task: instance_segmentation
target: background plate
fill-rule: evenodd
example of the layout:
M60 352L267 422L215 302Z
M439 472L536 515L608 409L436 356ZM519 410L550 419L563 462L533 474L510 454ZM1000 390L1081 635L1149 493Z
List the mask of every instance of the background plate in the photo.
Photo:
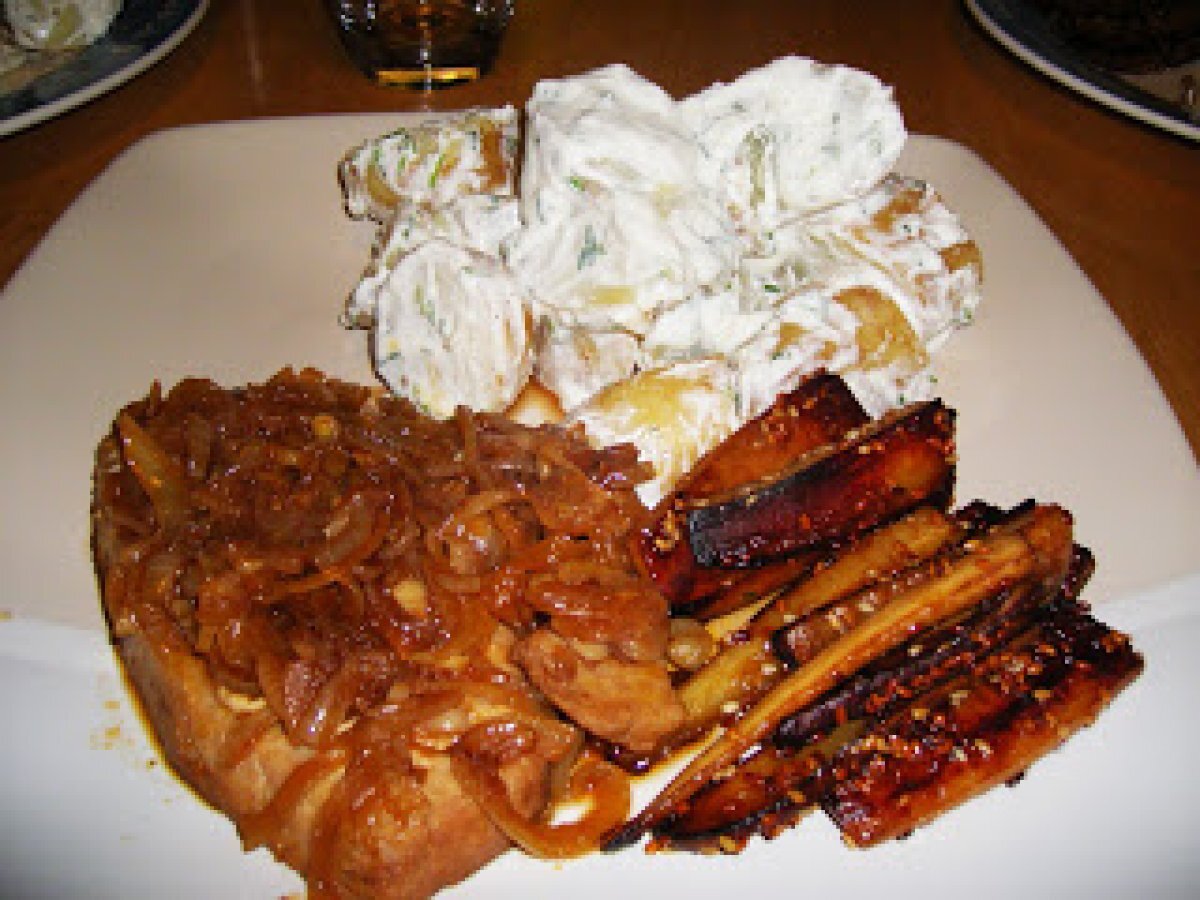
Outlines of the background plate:
M1091 64L1065 46L1047 27L1041 15L1020 0L964 0L971 14L994 39L1020 59L1045 75L1078 93L1135 119L1186 138L1200 141L1200 122L1178 104L1169 102L1132 82ZM1149 77L1142 80L1144 84L1165 84L1172 79L1156 79ZM1200 66L1194 66L1194 71L1200 74Z
M167 55L196 27L207 9L209 0L125 0L122 9L104 36L72 57L69 62L45 74L18 90L0 94L0 136L11 134L71 110L112 90L144 71Z
M261 854L243 855L232 828L156 766L108 651L88 553L88 503L93 449L119 407L160 381L200 374L230 385L264 379L284 365L312 365L342 379L371 380L366 335L336 325L342 302L366 263L373 229L344 217L335 167L346 148L398 125L401 116L339 116L202 126L157 134L130 148L69 209L0 295L0 509L0 573L0 714L21 739L0 743L0 784L9 820L23 825L0 849L0 886L20 886L19 896L277 896L297 882ZM1182 650L1199 637L1200 557L1200 479L1194 459L1151 374L1102 299L1049 231L999 177L968 150L937 138L912 137L897 169L932 180L978 240L986 264L985 298L975 325L952 338L937 364L945 397L959 412L959 498L1011 504L1029 496L1062 503L1076 513L1078 538L1096 552L1100 567L1087 595L1094 604L1148 620L1149 674L1100 724L1035 769L1018 791L997 791L906 841L863 854L844 850L830 824L815 820L734 860L628 853L551 867L511 854L464 885L463 894L612 896L614 891L709 897L762 886L822 885L842 895L883 891L941 896L969 887L977 896L1050 885L1060 897L1072 885L1120 894L1119 884L1160 896L1199 866L1196 785L1185 748L1195 744L1195 665ZM1171 626L1157 611L1163 591L1171 596Z

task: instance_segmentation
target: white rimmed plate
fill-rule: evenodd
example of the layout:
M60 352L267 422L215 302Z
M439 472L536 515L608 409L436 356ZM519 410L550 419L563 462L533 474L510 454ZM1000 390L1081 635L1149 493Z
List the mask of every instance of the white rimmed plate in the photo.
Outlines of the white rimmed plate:
M243 855L232 827L157 767L108 651L88 556L88 499L93 448L119 406L161 381L202 374L230 385L264 378L283 365L314 365L342 378L371 379L365 334L340 330L336 316L367 258L372 232L343 216L334 164L346 148L397 125L400 116L340 116L195 127L158 134L130 148L69 209L0 296L0 563L0 606L13 617L0 623L0 714L16 736L0 745L0 786L17 833L0 848L0 883L25 896L278 896L299 882L261 854ZM1100 568L1088 592L1103 618L1130 627L1148 656L1148 673L1098 725L1037 766L1016 790L994 792L903 842L865 853L843 849L832 826L817 817L772 843L755 842L740 858L647 857L639 851L551 866L512 853L459 888L462 896L602 896L659 892L701 898L759 889L819 889L850 897L884 891L931 896L1102 892L1165 895L1195 882L1200 851L1197 793L1187 750L1198 734L1190 693L1198 675L1191 648L1200 634L1200 479L1194 459L1152 376L1104 302L1046 227L998 176L965 148L934 138L913 137L898 168L931 179L978 238L987 267L986 297L975 325L952 340L938 363L945 397L959 410L961 501L979 497L1008 505L1029 496L1063 503L1076 513L1079 538L1096 552Z

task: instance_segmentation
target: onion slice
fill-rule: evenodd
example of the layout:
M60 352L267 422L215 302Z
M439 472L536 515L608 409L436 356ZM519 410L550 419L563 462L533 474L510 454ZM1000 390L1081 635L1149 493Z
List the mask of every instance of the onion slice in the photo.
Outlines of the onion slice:
M159 526L162 530L171 531L185 520L189 504L188 489L182 470L149 433L130 414L122 412L117 419L117 427L126 462L149 498Z
M629 814L631 801L628 777L613 765L592 757L584 757L576 766L569 781L568 796L585 798L590 805L576 820L557 824L526 818L514 808L504 784L497 772L465 753L454 753L451 757L454 776L465 793L473 799L493 823L515 844L530 855L545 859L564 859L578 857L598 848L603 838L624 823Z

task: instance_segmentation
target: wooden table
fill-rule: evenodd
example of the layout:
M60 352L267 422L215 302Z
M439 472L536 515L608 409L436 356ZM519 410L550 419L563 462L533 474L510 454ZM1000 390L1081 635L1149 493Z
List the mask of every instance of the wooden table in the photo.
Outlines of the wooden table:
M975 150L1015 187L1055 231L1131 333L1181 420L1194 452L1200 455L1200 146L1127 120L1060 88L1015 60L977 28L958 0L607 0L518 0L518 10L493 73L478 83L430 94L376 87L355 70L344 55L319 0L212 0L210 11L193 34L165 60L123 87L78 110L0 141L0 283L5 283L72 200L119 152L149 132L186 124L282 115L448 108L524 101L536 81L620 60L680 96L789 52L865 68L894 86L910 131L950 138Z

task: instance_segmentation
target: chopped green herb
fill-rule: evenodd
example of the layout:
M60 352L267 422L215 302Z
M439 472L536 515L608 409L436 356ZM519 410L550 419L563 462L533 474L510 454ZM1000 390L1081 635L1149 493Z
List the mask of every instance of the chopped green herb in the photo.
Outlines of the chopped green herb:
M432 188L435 186L438 179L442 173L442 168L445 162L447 155L444 150L437 157L429 177L428 187Z
M393 145L398 158L397 173L401 174L408 166L415 152L415 143L411 135L405 129L398 129L386 141L376 144L374 148L373 162L378 169L383 170L382 160L384 144L389 143Z
M594 262L601 255L606 251L598 241L592 227L589 223L585 228L583 243L580 250L577 263L577 269L581 270Z
M424 318L432 325L436 325L434 306L431 300L426 296L423 285L418 284L414 290L414 303Z

